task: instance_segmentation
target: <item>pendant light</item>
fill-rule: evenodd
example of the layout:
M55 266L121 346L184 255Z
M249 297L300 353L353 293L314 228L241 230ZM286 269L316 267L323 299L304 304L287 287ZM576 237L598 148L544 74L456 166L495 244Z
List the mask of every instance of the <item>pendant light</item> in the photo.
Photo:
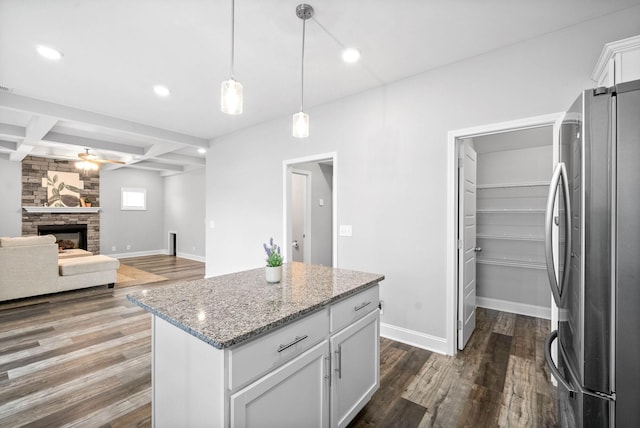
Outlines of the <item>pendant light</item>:
M300 138L306 138L309 134L309 115L303 112L304 96L304 56L305 38L306 20L312 17L314 12L313 8L307 4L299 4L296 8L296 15L303 20L302 41L301 79L301 100L300 111L293 115L293 127L292 131L293 137Z
M234 71L234 46L235 42L234 33L234 23L235 1L231 0L231 74L230 79L222 82L221 85L221 109L223 113L234 115L242 114L243 110L243 88L241 83L235 80Z

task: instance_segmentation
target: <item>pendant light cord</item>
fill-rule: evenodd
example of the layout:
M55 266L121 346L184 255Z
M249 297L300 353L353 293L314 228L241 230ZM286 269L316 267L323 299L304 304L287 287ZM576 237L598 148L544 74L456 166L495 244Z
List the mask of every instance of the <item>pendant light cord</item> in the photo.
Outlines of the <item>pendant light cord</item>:
M231 79L235 81L234 70L234 61L235 31L235 1L231 0L231 4L232 8L231 13L231 29L232 33L231 40Z
M304 97L304 64L305 42L305 35L306 21L306 17L301 20L303 21L302 42L302 50L301 73L301 105L300 109L301 113L303 111Z

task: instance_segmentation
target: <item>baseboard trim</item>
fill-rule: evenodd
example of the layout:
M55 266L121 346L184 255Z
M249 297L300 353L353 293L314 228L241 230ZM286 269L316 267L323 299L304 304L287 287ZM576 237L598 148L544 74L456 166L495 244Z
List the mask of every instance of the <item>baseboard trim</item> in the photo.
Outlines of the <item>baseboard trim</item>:
M193 255L191 254L178 252L176 256L182 258L205 263L206 263L206 258L203 256Z
M551 320L551 311L550 307L545 307L513 302L497 299L482 297L476 297L476 302L477 306L489 309L529 316Z
M438 337L412 330L399 327L384 323L380 323L380 335L386 338L413 346L442 354L447 354L447 343L445 338Z
M120 258L139 257L157 255L166 255L167 251L163 249L155 250L124 253L104 254L110 257L118 258L119 260Z

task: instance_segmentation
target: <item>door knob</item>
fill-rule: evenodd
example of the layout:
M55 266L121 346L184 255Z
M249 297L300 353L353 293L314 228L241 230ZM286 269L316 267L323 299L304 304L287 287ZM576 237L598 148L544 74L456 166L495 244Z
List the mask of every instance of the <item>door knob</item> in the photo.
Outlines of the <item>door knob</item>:
M299 247L298 241L296 240L295 239L292 243L292 247L295 249L298 249Z
M481 252L482 250L482 248L480 247L475 247L474 250L476 252Z

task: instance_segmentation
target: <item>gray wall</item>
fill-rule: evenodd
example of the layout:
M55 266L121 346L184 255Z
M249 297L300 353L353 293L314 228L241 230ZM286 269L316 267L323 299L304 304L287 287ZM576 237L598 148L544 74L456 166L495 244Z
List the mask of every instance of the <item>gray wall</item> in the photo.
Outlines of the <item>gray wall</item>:
M169 231L176 233L177 243L177 256L204 261L205 251L205 200L206 196L205 183L205 170L201 169L196 171L163 178L165 195L164 199L165 229L164 238L166 243Z
M13 237L22 235L21 224L22 212L21 205L22 171L20 162L14 162L0 158L0 236L8 236Z
M447 325L446 281L447 133L452 130L564 111L583 88L594 86L590 74L605 43L640 33L640 7L635 7L466 60L309 110L311 125L311 136L305 142L291 138L290 115L214 140L207 155L207 223L215 220L215 227L207 229L207 276L264 265L261 246L264 236L282 237L282 160L336 151L337 155L338 224L353 224L353 236L338 238L338 263L340 267L383 273L387 276L381 287L381 297L386 302L382 323L418 332L423 337L445 338Z
M116 254L125 256L129 253L157 253L166 249L166 241L164 237L164 180L157 172L151 171L128 169L119 169L111 171L101 170L100 175L101 233L101 254ZM121 187L140 188L146 188L147 196L147 211L121 211ZM111 249L115 246L116 250Z
M292 165L296 169L305 170L311 172L311 232L311 263L328 266L332 266L332 188L333 166L322 164L318 162L310 162ZM323 199L324 205L320 206L318 200Z

